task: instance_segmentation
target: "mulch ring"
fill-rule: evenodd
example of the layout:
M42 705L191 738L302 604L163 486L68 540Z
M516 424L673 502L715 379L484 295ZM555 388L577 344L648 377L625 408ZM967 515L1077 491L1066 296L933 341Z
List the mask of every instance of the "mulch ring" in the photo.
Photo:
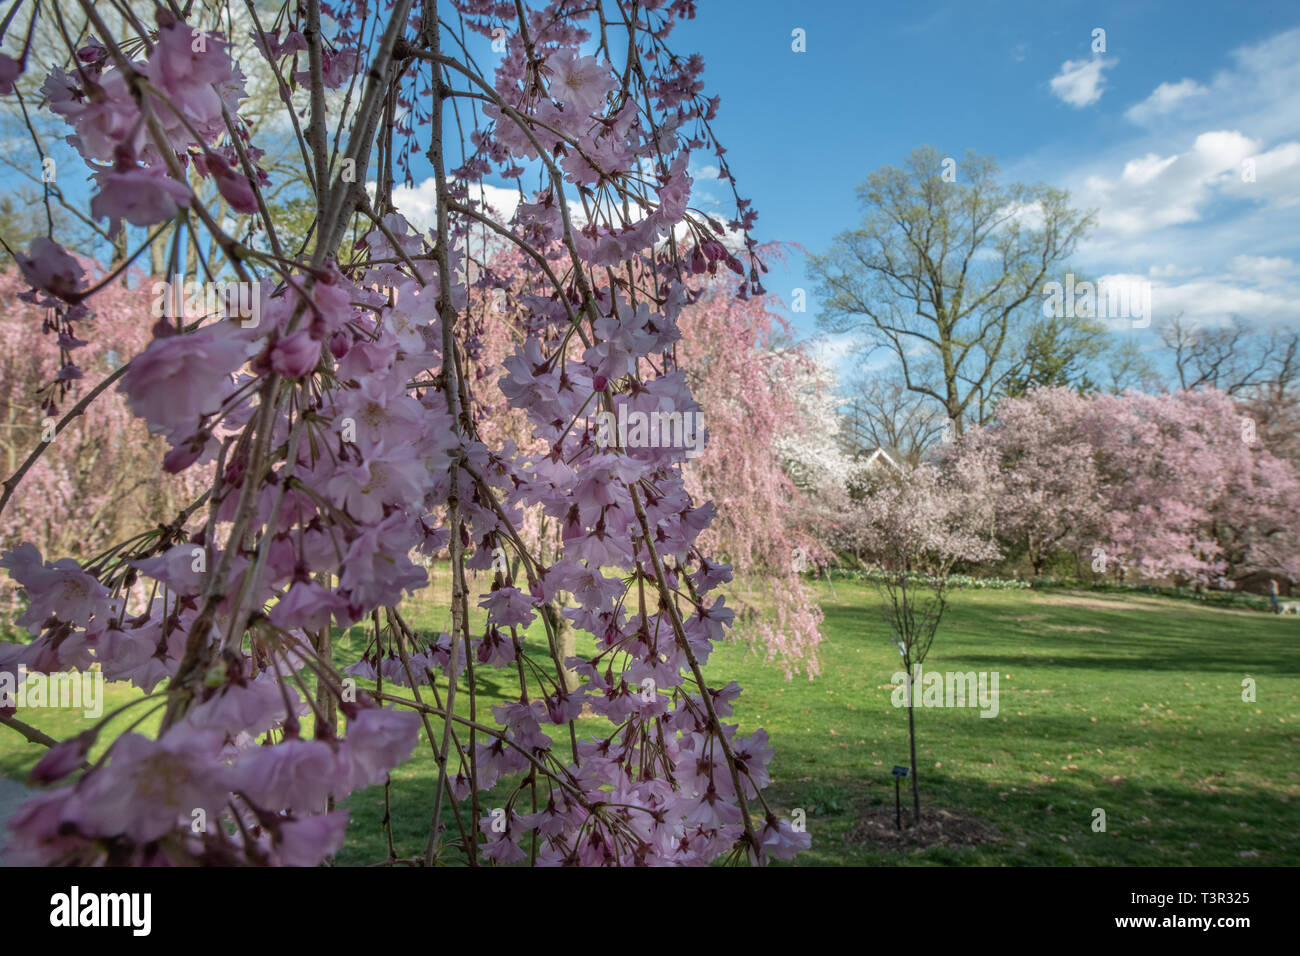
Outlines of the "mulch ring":
M894 806L875 806L858 810L858 821L844 839L851 844L882 849L902 849L967 846L1001 842L1005 837L998 829L982 818L962 815L945 809L923 808L919 827L911 827L910 808L903 808L903 830L897 829Z

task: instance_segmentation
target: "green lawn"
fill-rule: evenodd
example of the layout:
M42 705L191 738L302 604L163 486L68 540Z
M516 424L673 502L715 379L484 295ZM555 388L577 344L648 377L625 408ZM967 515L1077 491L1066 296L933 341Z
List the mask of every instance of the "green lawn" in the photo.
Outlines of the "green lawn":
M997 672L1000 676L998 717L981 719L978 709L921 709L917 711L922 807L979 818L1001 831L1003 840L972 846L895 849L860 842L853 830L864 812L893 805L892 765L907 763L906 714L892 706L890 679L899 659L877 610L878 599L872 586L841 581L832 592L818 584L826 617L819 678L788 680L740 643L718 648L707 670L715 685L737 679L745 689L736 712L745 732L764 726L777 750L767 799L780 814L803 808L814 840L800 864L1267 865L1300 864L1300 620L1160 598L1060 592L986 591L956 593L926 670ZM426 744L392 775L393 837L399 857L423 852L435 775ZM340 864L363 864L386 859L383 787L351 797L352 821ZM39 755L38 749L0 727L0 773L21 778ZM47 710L36 723L55 736L85 727L76 715ZM481 690L488 697L510 694L514 673L480 669ZM441 627L446 613L429 605L412 615L417 626ZM1255 703L1242 702L1242 684L1248 676L1257 682ZM504 786L481 800L484 807L499 806L508 792ZM337 649L341 664L358 655L361 641ZM1091 829L1096 807L1106 810L1106 832ZM114 687L109 706L131 694Z

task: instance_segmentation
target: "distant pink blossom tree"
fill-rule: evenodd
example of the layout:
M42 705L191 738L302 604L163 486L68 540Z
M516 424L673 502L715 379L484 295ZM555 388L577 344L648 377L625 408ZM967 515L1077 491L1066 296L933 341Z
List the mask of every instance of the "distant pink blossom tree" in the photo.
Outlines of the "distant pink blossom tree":
M1026 555L1035 576L1041 573L1044 562L1061 548L1074 552L1097 543L1109 509L1102 496L1098 457L1084 422L1091 406L1090 400L1067 388L1046 388L1033 391L1027 397L1005 399L998 405L996 424L970 430L953 449L957 463L973 455L992 459L1000 475L993 522L999 538L1009 550Z
M1119 395L1083 396L1064 388L1043 388L1000 403L994 422L965 436L955 451L956 461L969 454L993 457L1001 477L995 520L999 539L1027 555L1036 574L1053 551L1061 548L1092 559L1101 572L1195 584L1233 584L1261 572L1295 578L1300 574L1300 487L1294 468L1262 446L1240 409L1221 391L1202 389L1154 395L1132 391Z
M1120 396L1100 395L1091 401L1084 429L1095 448L1107 508L1102 545L1119 564L1148 579L1172 579L1179 583L1233 582L1259 570L1280 573L1294 579L1300 571L1300 493L1294 469L1254 441L1232 399L1217 390L1205 389L1156 395L1128 392Z
M819 671L816 656L822 612L800 573L825 554L802 518L808 501L783 468L781 437L808 428L805 413L788 385L813 369L813 362L802 348L788 345L790 330L766 295L738 296L735 281L716 281L700 289L700 298L685 308L680 322L684 337L676 355L704 409L709 445L685 469L687 484L694 494L715 500L720 516L701 538L745 574L741 582L757 589L759 611L751 611L748 631L756 632L756 645L790 672L803 668L812 676Z
M173 476L160 468L167 445L131 414L122 395L108 388L56 434L57 421L147 344L153 298L150 285L139 275L108 284L93 300L93 307L76 311L24 300L28 285L15 268L0 273L0 470L12 478L1 491L6 501L0 512L0 549L31 539L43 553L76 554L87 560L120 536L172 520L183 505L199 494L207 469L198 468ZM15 608L12 583L0 578L6 605ZM102 278L106 271L91 262L82 263L93 278Z

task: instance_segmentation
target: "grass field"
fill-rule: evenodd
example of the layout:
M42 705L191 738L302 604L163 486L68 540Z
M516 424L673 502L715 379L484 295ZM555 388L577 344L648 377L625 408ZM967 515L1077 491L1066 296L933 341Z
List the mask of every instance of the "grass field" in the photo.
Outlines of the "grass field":
M893 813L892 765L907 763L906 713L891 705L891 678L899 659L878 613L876 591L868 584L839 582L833 591L819 583L825 616L820 677L787 679L739 643L718 648L706 671L715 685L735 679L745 688L736 712L744 733L764 726L776 748L768 799L779 814L804 809L813 839L802 865L1210 865L1300 865L1300 620L1160 598L1068 592L957 591L926 670L999 673L999 714L983 719L975 708L917 710L922 812L941 810L995 827L1001 838L968 846L898 847L862 837L862 817ZM399 857L423 852L435 775L426 747L392 774L393 838ZM351 797L352 821L340 864L366 864L386 859L383 787ZM39 755L39 749L0 727L0 773L21 778ZM36 724L56 736L85 727L75 714L46 710ZM482 669L481 692L490 697L510 693L505 674ZM419 626L440 628L443 613L429 606L413 616ZM340 663L360 653L360 639L338 648ZM108 707L130 698L131 690L112 687ZM1256 682L1256 701L1242 701L1244 678ZM1106 810L1106 832L1092 830L1096 808Z

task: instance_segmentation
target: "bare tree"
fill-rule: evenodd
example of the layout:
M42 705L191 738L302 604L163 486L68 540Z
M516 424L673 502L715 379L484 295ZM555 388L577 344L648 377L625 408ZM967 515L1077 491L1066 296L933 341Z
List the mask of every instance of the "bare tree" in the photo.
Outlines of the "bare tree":
M859 455L883 447L897 453L908 464L917 464L926 448L938 438L946 421L943 407L928 397L911 391L899 376L881 378L862 376L853 382L841 429L846 451L851 455Z
M1292 328L1264 328L1234 315L1229 325L1213 326L1192 322L1179 315L1160 325L1161 339L1172 358L1176 385L1182 389L1216 388L1233 397L1254 427L1256 439L1276 455L1300 465L1300 332Z
M1186 390L1202 387L1217 388L1232 396L1265 383L1269 361L1268 350L1250 325L1236 316L1228 326L1207 327L1186 320L1181 314L1159 324L1159 333L1164 344L1172 353L1179 387Z
M828 255L812 257L811 269L827 307L820 322L834 332L865 331L869 352L883 348L897 359L906 388L940 403L958 435L968 417L980 422L990 415L999 368L1018 322L1027 322L1038 304L1045 283L1068 258L1093 219L1070 208L1068 192L1043 185L999 185L995 160L968 152L960 167L932 146L916 148L900 169L889 165L872 173L857 191L867 213L860 228L838 235Z

